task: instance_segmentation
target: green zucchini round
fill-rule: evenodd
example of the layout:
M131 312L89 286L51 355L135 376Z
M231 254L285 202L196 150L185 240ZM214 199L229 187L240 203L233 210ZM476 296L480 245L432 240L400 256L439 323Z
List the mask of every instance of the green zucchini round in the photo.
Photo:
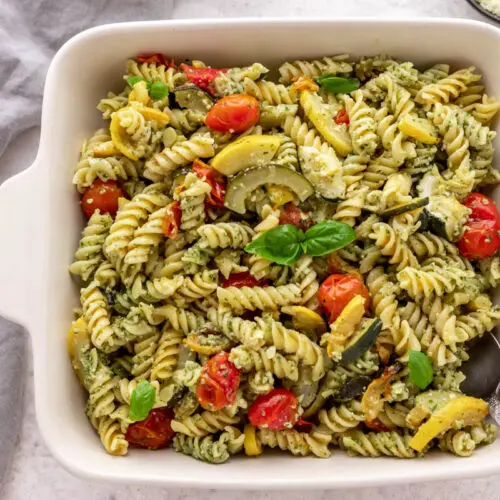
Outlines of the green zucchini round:
M383 217L390 217L400 215L410 211L412 211L425 206L429 204L429 197L422 197L418 198L414 198L411 202L399 205L388 209L379 214Z

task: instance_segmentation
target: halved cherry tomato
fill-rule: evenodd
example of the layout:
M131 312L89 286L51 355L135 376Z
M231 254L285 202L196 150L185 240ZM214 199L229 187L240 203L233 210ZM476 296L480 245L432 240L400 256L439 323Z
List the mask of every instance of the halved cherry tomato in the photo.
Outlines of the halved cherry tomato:
M365 304L366 311L369 311L370 297L368 289L358 277L350 274L332 274L321 285L318 292L318 300L328 318L329 323L332 323L340 314L344 308L355 295L360 295L366 299Z
M294 203L291 202L286 204L281 212L279 220L279 225L292 224L304 231L310 228L313 224L312 220L310 219L309 215L301 211Z
M245 94L235 94L224 97L216 102L207 115L205 121L206 125L212 129L220 132L239 133L243 132L255 125L259 121L260 111L259 102L255 97Z
M297 421L294 426L294 429L300 432L307 433L308 433L312 430L313 424L313 423L303 419L301 416Z
M152 54L147 54L137 55L136 60L140 63L154 64L152 63L163 65L167 67L175 67L173 59L169 62L165 55L160 53L156 53Z
M282 388L276 388L268 393L258 397L250 407L248 411L248 417L251 424L255 426L272 430L278 430L291 429L297 422L299 405L296 396L289 390Z
M153 450L166 447L175 434L171 427L171 422L174 418L173 410L165 408L159 408L151 410L148 416L145 420L139 422L135 422L129 425L126 432L126 438L129 443L136 446Z
M213 95L214 94L214 90L211 84L212 84L213 80L222 74L228 71L226 68L219 69L215 68L197 68L184 63L179 66L180 70L184 72L189 81L196 85L203 90L208 92Z
M179 233L179 229L181 224L182 211L181 207L180 202L176 200L171 203L167 206L166 213L163 223L162 229L165 236L172 239L176 237Z
M260 280L256 280L248 271L237 273L232 273L222 284L223 288L231 287L235 287L239 288L244 287L265 287L269 286L269 282L265 279Z
M198 159L194 160L192 168L199 178L204 180L211 186L211 191L206 199L207 205L213 206L219 208L224 208L224 200L226 189L225 177L213 168Z
M468 195L463 204L473 211L469 216L469 221L486 221L484 220L494 221L500 223L500 214L496 206L494 201L490 198L480 193L475 192Z
M350 123L348 114L345 108L344 108L340 110L334 118L334 122L339 125L342 124L349 125L349 123Z
M240 372L233 363L229 361L229 354L226 352L221 352L210 358L203 366L202 373L197 385L196 394L200 405L205 409L211 411L217 411L235 402L240 381Z
M461 255L470 260L484 259L493 255L500 249L500 235L499 237L500 225L496 221L490 220L474 220L469 222L465 227L464 234L457 244Z
M118 199L125 196L125 195L121 188L117 185L116 181L110 181L104 182L100 179L96 179L91 186L84 191L81 202L82 211L87 217L91 217L95 210L100 210L101 213L108 213L114 217L118 209Z

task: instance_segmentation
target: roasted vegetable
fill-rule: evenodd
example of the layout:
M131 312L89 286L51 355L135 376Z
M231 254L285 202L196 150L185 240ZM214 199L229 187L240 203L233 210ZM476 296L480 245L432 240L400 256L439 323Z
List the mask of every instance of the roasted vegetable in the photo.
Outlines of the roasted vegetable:
M464 206L452 196L438 195L430 197L428 206L425 209L426 214L430 231L450 241L457 241L462 236L465 223L470 210Z
M257 436L256 429L252 424L246 424L244 428L244 448L246 456L257 456L262 454L262 447L260 441Z
M358 376L347 381L342 388L334 397L335 401L342 402L346 402L359 397L365 392L372 379L372 376Z
M338 154L345 156L352 151L352 143L347 128L344 126L335 124L331 113L322 101L319 95L313 93L307 90L301 92L300 99L300 103L307 117L313 124L328 143L332 145Z
M210 110L214 103L213 98L206 92L197 86L191 84L187 84L176 88L173 92L176 101L181 108L186 108L192 111L205 114Z
M421 452L430 441L447 430L455 426L459 428L471 425L479 424L488 414L488 405L485 401L467 396L461 396L451 400L440 409L434 412L426 423L421 426L410 442L410 446L417 451Z
M403 214L423 207L429 204L429 197L421 197L419 198L415 198L411 200L411 202L398 205L385 210L380 214L383 217L391 217Z
M73 322L67 336L67 348L73 368L80 382L84 385L85 369L82 363L82 352L90 348L90 339L87 324L84 319L80 317L80 318Z
M304 306L286 306L282 308L281 312L292 316L292 322L293 326L296 330L303 331L312 335L321 335L328 329L325 321L319 314Z
M279 147L282 142L282 138L278 136L262 135L249 135L238 139L224 148L211 160L211 166L224 175L229 176L237 173L248 168L267 164L274 156Z
M313 147L299 147L298 151L302 173L311 183L318 194L327 199L334 201L339 201L343 199L345 195L345 183L342 176L342 167L341 163L336 156L333 150L329 153L324 153Z
M272 184L285 186L295 193L302 202L314 192L314 190L310 183L301 175L294 171L282 166L273 164L268 165L252 168L245 171L239 174L232 179L227 188L225 200L225 206L234 211L241 214L245 214L245 200L259 187L266 184ZM223 150L224 152L229 146Z
M422 118L408 112L399 122L397 127L405 134L424 144L436 144L440 140L436 129L428 119Z
M382 329L382 321L378 318L368 318L362 320L361 324L358 330L351 339L342 353L342 363L349 363L355 360L371 348Z

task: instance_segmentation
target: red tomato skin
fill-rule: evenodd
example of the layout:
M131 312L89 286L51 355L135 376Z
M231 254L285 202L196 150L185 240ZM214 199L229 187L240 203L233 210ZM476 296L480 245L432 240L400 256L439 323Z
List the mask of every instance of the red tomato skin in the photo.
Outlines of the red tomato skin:
M163 233L166 237L173 239L179 234L179 229L181 224L182 212L180 202L176 200L171 203L167 206L165 218L164 218L162 227Z
M496 206L494 201L481 193L470 193L462 204L472 210L471 214L469 216L469 221L482 221L487 220L496 222L500 225L500 214Z
M309 216L305 213L300 210L294 203L291 202L286 204L280 214L279 225L292 224L304 231L308 229L312 226L312 222Z
M473 220L468 223L465 228L464 234L458 243L458 248L462 256L470 260L484 259L493 255L500 249L500 238L499 234L500 226L498 222L491 220Z
M176 67L172 59L169 63L167 58L164 54L158 53L152 54L142 54L137 56L136 59L139 63L154 64L158 64L163 65L167 67Z
M126 439L132 445L153 450L166 447L175 434L171 427L171 422L174 418L173 410L165 408L153 409L145 420L130 424L126 432Z
M392 430L386 426L378 419L373 419L375 420L366 420L365 422L365 426L369 429L375 432L384 432Z
M313 424L313 423L303 419L301 416L296 422L294 426L294 429L300 432L307 433L308 433L312 430Z
M334 118L334 122L339 125L344 124L348 126L350 122L348 114L345 108L344 108L340 110Z
M291 429L297 421L299 405L296 396L290 391L283 388L276 388L268 393L257 397L248 410L248 417L250 422L253 426L273 430L278 430Z
M268 281L264 279L260 280L256 280L248 271L237 273L232 273L222 284L223 288L231 287L235 287L239 288L244 287L265 287L269 286Z
M108 213L113 217L115 216L118 209L118 198L125 196L121 188L117 185L116 181L110 181L104 182L97 178L90 187L86 188L82 196L81 205L83 213L89 218L91 217L95 210L100 210L101 214Z
M221 352L211 357L204 365L202 369L202 373L197 385L196 394L201 406L205 409L211 411L216 411L234 403L236 400L237 392L240 382L240 372L233 363L229 361L229 354L226 352Z
M213 95L215 92L212 86L213 80L223 73L224 73L228 70L224 68L223 69L211 68L196 68L192 66L183 63L178 68L185 73L189 81L196 85L203 90L204 90Z
M224 97L216 102L206 116L205 123L208 127L216 131L222 132L239 133L243 132L255 125L258 121L260 116L260 108L258 100L252 96L244 94L235 94Z
M224 201L226 189L226 182L224 176L208 165L196 158L192 168L198 177L206 181L211 186L211 191L206 200L207 205L219 208L224 208Z
M318 300L324 312L328 317L329 323L333 323L351 299L357 295L361 295L366 299L365 304L365 310L369 311L370 297L368 289L358 277L348 274L332 274L321 285L318 292Z

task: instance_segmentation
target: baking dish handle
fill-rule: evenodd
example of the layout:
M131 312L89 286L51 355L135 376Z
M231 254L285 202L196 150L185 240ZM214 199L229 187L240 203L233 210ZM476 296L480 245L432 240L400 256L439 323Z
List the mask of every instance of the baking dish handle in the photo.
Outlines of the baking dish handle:
M2 239L0 263L0 315L29 329L30 317L29 313L32 308L32 297L37 295L34 287L39 284L36 257L39 253L37 249L38 235L40 224L37 216L41 206L38 199L40 188L36 181L39 170L36 160L30 167L18 174L6 180L0 187L0 234Z

